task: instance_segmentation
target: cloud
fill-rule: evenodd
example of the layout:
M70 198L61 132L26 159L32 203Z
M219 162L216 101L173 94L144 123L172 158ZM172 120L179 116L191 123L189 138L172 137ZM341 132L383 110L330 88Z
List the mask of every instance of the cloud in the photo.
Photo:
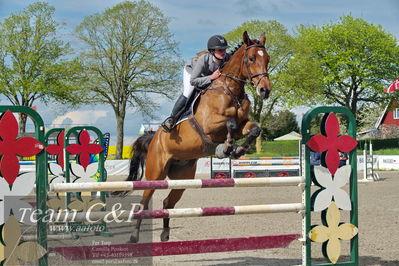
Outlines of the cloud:
M99 119L107 116L107 111L103 110L87 110L85 111L74 111L66 113L65 115L59 116L53 120L51 126L54 127L60 127L68 123L69 124L73 124L74 126L81 125L93 125Z
M260 1L254 0L239 0L234 3L237 5L238 9L237 13L246 16L251 16L264 13L266 12L266 10L263 6L263 5L258 2Z

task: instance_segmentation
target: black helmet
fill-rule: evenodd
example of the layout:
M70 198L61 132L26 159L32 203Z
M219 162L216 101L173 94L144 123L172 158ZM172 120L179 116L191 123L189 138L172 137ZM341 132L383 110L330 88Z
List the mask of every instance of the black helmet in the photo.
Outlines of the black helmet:
M230 47L227 43L226 39L223 36L219 35L215 35L209 38L207 46L208 46L208 50L221 49L226 49Z

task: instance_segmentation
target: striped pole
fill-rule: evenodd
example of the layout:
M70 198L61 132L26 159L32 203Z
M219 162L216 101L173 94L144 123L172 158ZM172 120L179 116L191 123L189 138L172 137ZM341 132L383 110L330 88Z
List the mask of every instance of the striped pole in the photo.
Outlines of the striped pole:
M286 235L262 236L235 238L214 239L181 241L173 241L165 242L125 244L107 245L81 246L57 247L53 247L49 248L49 252L55 252L60 254L70 260L82 260L128 258L177 255L236 251L265 249L276 248L286 248L293 241L299 238L300 234L288 234Z
M238 163L234 163L234 166L272 166L295 165L299 165L299 163L284 162L280 163L270 163L252 162L240 162Z
M215 179L171 180L149 181L100 182L84 183L66 183L50 184L49 192L57 193L64 192L81 192L104 191L126 191L152 189L189 189L210 188L233 187L258 187L281 186L295 186L304 183L304 177L300 176L296 177L282 177L260 178L242 179L244 178L230 179Z
M50 218L49 222L85 222L96 221L94 222L102 221L106 218L109 219L113 217L117 217L118 221L130 221L134 219L184 218L191 217L216 216L231 215L263 214L268 213L302 212L306 207L301 203L288 203L286 204L277 204L255 205L224 207L185 208L175 209L145 210L133 212L125 210L113 212L109 211L110 212L61 212L53 215L57 219L51 220Z

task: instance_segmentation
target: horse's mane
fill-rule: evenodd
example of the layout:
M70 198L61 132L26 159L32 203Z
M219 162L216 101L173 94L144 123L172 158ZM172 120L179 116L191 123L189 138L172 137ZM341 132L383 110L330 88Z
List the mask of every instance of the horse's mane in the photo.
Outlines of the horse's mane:
M231 56L235 54L234 53L243 45L243 42L239 43L237 43L235 47L230 51L230 54Z
M232 57L236 51L245 43L241 42L239 43L237 43L235 47L229 52ZM252 41L251 39L252 44L258 44L260 43L259 40L255 39L253 39Z

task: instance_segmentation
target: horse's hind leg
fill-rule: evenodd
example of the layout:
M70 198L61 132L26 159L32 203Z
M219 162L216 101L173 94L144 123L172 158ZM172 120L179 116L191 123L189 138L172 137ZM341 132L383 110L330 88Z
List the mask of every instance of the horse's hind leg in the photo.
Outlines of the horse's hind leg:
M184 166L178 165L171 165L168 175L170 179L194 179L195 176L197 159L193 160L189 160ZM178 201L180 200L183 194L184 189L172 189L168 195L163 202L163 209L173 209ZM170 229L169 224L170 218L163 218L163 230L161 234L161 241L169 241Z
M183 189L175 189L177 190L172 190L164 201L163 204L163 208L166 209L173 209L176 204L181 198L185 190ZM169 223L170 219L168 218L164 218L163 221L163 229L161 235L161 241L167 241L169 240L170 230Z
M143 206L143 210L148 210L149 203L154 192L154 190L144 190L141 202L142 206ZM136 224L131 235L129 242L132 243L137 243L139 240L140 227L141 225L142 219L137 219Z
M147 159L146 174L147 180L162 180L166 178L166 173L165 169L167 166L167 161L169 160L164 160L159 157L148 157ZM144 190L143 195L141 202L143 210L148 210L150 201L155 190ZM142 219L137 219L136 225L134 229L130 238L130 243L137 243L139 240L139 236Z

